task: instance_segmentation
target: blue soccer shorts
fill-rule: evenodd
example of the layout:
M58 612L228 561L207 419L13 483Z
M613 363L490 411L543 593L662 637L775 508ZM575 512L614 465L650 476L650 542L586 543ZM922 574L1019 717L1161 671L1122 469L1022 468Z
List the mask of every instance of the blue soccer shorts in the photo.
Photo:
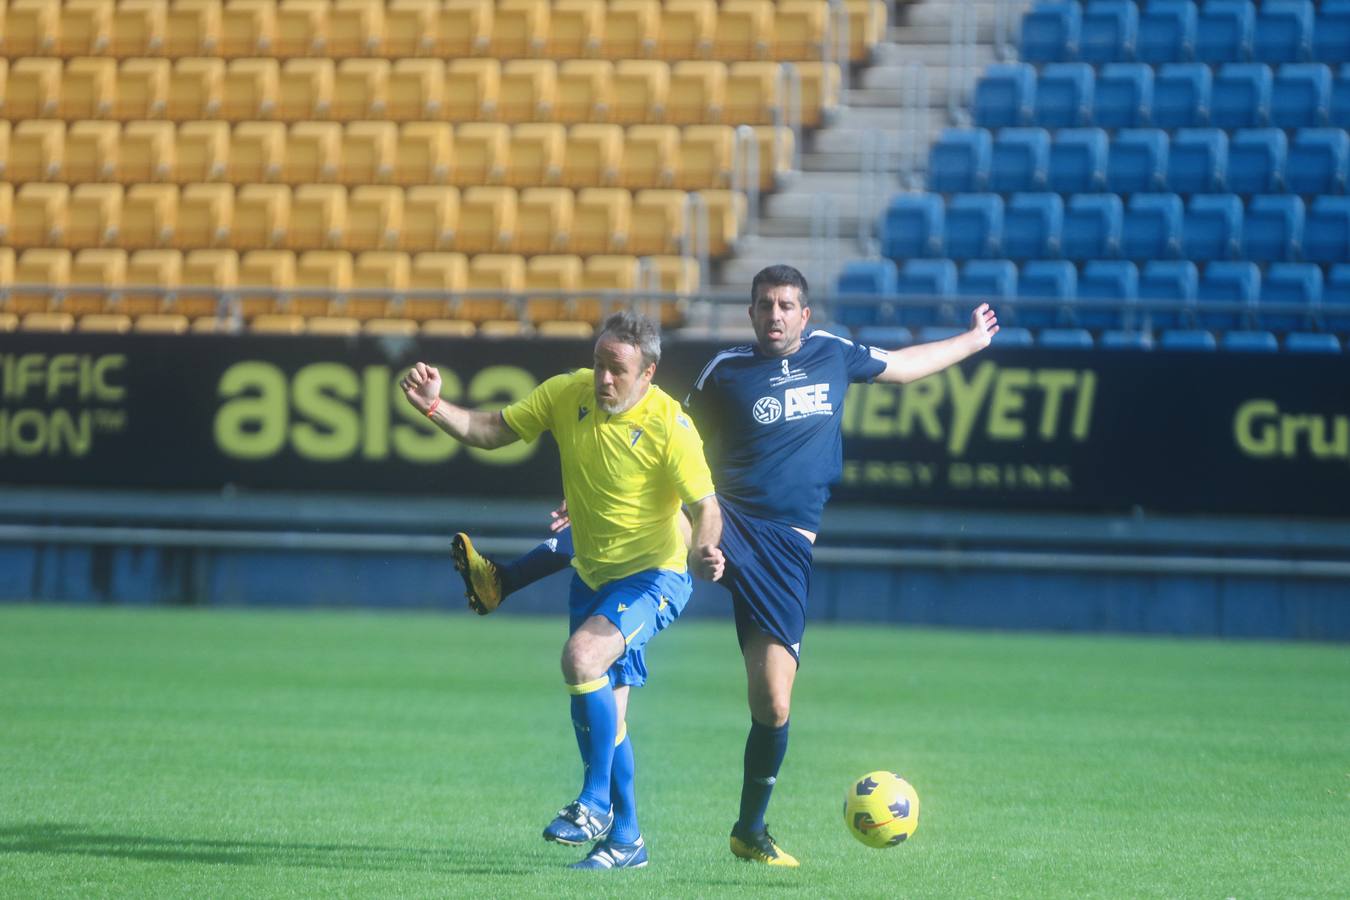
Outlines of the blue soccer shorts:
M763 632L781 643L799 660L801 640L804 632L814 547L804 535L787 525L748 515L722 502L723 529L720 545L726 558L726 568L721 583L731 592L738 639L743 649L751 628Z
M573 577L569 599L570 631L574 632L587 618L601 616L612 622L624 637L627 649L609 670L613 686L642 686L647 679L644 649L649 641L678 617L688 602L692 591L692 579L689 574L660 569L650 569L609 582L594 591L578 576Z

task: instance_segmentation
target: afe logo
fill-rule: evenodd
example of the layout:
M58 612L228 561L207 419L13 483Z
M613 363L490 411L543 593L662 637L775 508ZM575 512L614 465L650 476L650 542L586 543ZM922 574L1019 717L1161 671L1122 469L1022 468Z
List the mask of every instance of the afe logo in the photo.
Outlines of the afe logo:
M753 408L753 415L756 421L761 424L770 424L778 420L782 414L782 405L776 398L765 396L756 401Z

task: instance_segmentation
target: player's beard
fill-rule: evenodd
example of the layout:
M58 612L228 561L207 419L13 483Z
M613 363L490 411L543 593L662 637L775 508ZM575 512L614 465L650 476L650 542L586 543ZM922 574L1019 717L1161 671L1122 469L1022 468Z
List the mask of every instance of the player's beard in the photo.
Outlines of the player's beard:
M611 401L602 399L597 392L596 402L599 409L609 415L620 415L631 409L642 396L643 384L640 380L634 383L626 395L621 395Z

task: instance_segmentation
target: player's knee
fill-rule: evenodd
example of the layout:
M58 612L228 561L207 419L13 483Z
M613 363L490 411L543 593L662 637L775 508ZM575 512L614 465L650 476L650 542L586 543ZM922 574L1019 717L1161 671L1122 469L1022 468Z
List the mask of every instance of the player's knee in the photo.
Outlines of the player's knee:
M751 712L753 719L763 725L775 728L780 727L788 722L790 713L790 697L765 695L754 699L751 704Z
M577 684L593 680L604 674L616 658L603 643L584 633L578 632L572 636L564 646L562 657L562 670L565 680L570 684Z

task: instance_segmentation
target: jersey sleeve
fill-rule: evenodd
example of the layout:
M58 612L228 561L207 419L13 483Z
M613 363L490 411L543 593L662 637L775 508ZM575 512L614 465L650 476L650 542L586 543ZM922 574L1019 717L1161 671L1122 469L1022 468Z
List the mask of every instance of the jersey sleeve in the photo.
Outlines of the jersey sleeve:
M858 343L849 342L842 347L850 382L870 382L887 368L889 353L882 349Z
M551 377L538 386L523 398L503 408L500 413L507 425L526 443L534 442L543 431L551 430L553 410L558 397L572 380L573 376L564 374Z
M691 418L678 410L673 414L667 449L667 460L669 471L680 499L686 504L693 504L714 494L715 490L710 471L705 459L701 438Z

